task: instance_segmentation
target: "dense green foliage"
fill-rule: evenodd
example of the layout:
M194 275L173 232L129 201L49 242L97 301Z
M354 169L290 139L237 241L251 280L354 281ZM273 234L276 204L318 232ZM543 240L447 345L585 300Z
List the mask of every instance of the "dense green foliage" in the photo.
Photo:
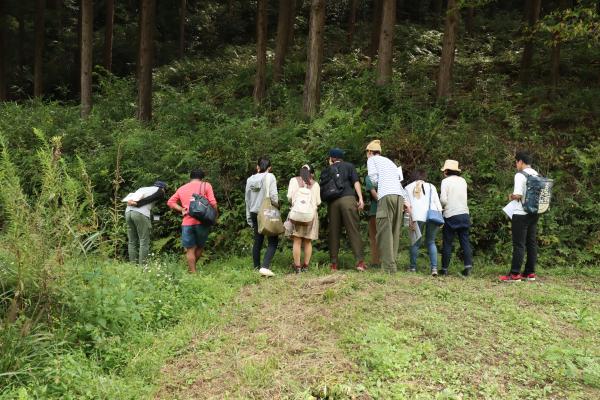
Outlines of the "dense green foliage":
M321 113L308 121L300 110L306 56L302 38L296 40L281 83L270 85L263 106L255 107L251 98L255 65L253 44L227 45L213 57L189 58L162 66L155 73L154 120L144 125L135 119L135 83L132 77L111 75L97 68L93 113L81 121L78 107L70 102L30 101L0 104L1 163L0 168L0 312L7 315L0 324L0 385L6 398L136 398L150 394L159 367L194 335L218 319L221 306L244 284L257 282L245 258L214 264L199 277L183 276L178 240L180 217L160 205L157 211L164 216L154 227L154 259L144 271L118 262L126 250L121 198L128 192L160 178L170 184L169 193L186 181L191 167L202 166L215 188L221 211L220 222L210 237L207 256L213 260L248 254L252 235L245 222L243 188L258 155L270 154L283 198L288 180L308 161L321 171L329 147L340 146L365 176L364 145L373 138L381 138L385 154L399 162L407 175L416 168L425 168L436 185L442 180L439 170L445 158L458 159L469 183L476 265L482 275L497 273L488 265L507 265L511 247L509 222L501 211L512 188L515 149L530 149L535 155L534 168L557 181L551 211L540 220L540 269L594 267L600 254L600 232L597 223L600 206L600 182L595 174L600 164L600 91L597 66L589 63L600 55L599 48L573 34L563 49L563 78L557 87L547 86L549 50L546 37L538 37L537 67L529 86L516 85L521 42L513 40L521 16L501 8L492 18L482 13L477 19L478 32L460 39L455 67L453 97L442 103L434 101L434 73L439 57L441 33L427 22L397 24L394 80L388 87L376 87L372 64L359 49L342 45L345 32L333 25L328 32ZM368 382L371 393L389 394L378 387L379 381L400 374L402 365L390 365L389 349L396 351L413 338L393 330L393 320L355 328L365 340L350 335L343 341L353 359L376 378ZM598 363L587 354L581 355L577 343L532 362L537 366L549 360L555 369L537 378L561 380L571 373L594 388L598 385ZM208 23L201 26L214 34L197 46L223 45ZM431 298L446 301L451 294L447 289L428 289ZM154 334L166 341L154 354L142 354L154 341ZM367 43L367 29L360 29L356 41ZM426 343L411 350L410 356L418 359ZM569 298L556 295L556 302L570 308ZM289 260L279 257L276 268L282 268ZM566 383L560 383L559 394L571 389ZM585 321L585 308L565 312L579 313ZM564 354L570 365L556 361ZM491 301L492 293L479 301ZM319 212L325 223L324 206ZM397 394L409 390L399 386ZM324 299L337 293L325 292Z

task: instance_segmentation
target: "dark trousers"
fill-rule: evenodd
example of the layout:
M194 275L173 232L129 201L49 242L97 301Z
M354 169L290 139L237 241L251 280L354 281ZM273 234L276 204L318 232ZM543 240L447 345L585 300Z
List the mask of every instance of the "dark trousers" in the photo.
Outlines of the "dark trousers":
M537 259L537 247L536 230L539 214L528 214L524 215L513 215L512 222L512 236L513 248L511 270L511 274L519 274L521 270L521 266L525 256L525 250L527 255L527 259L524 272L526 275L535 273L535 267Z
M267 248L262 264L261 263L261 252L264 241L265 235L259 234L258 229L257 213L250 213L253 226L254 236L254 240L253 251L252 251L254 267L258 269L261 267L270 268L271 262L273 258L278 245L279 237L277 236L268 236L268 243Z
M453 244L454 238L457 234L459 242L464 254L464 267L472 267L473 263L472 256L472 251L469 239L469 227L463 227L455 229L451 228L447 222L443 228L442 266L442 270L447 270L449 266L453 249Z

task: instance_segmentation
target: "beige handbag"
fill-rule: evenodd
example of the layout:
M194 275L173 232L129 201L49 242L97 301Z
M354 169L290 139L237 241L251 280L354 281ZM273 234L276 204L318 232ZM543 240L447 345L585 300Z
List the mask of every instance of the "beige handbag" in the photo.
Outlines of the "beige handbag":
M279 209L272 205L269 194L269 187L265 187L265 196L262 202L257 216L258 222L258 233L268 236L277 236L283 233L285 230ZM263 187L266 182L267 174L263 180Z

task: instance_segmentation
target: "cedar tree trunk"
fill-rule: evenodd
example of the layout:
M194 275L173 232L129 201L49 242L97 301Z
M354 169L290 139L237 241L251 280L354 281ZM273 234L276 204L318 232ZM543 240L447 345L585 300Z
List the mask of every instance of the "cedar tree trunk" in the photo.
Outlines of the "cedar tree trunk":
M326 4L325 0L312 0L309 27L309 34L306 75L304 88L303 105L304 113L309 116L313 116L318 112L320 101L320 93L321 69L323 56L324 38L324 34L326 11Z
M396 12L396 0L383 0L382 14L381 31L379 43L377 71L377 85L384 85L390 83L392 76L393 43Z
M152 117L152 73L154 53L154 42L153 36L155 25L156 0L141 0L140 20L139 24L140 28L139 39L138 83L138 119L142 121L150 121Z
M255 104L260 104L264 98L266 90L266 58L267 36L267 4L268 0L258 0L257 5L257 65L253 95Z
M455 55L456 41L459 18L458 0L448 0L448 9L446 15L441 57L437 85L437 98L440 99L449 96L450 92L450 84L452 76L452 71Z

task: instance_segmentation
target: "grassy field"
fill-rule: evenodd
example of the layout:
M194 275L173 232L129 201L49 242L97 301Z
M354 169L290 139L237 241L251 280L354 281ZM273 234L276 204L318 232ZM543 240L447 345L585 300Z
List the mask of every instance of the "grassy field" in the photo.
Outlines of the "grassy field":
M188 333L194 329L193 339L162 366L154 398L160 399L224 398L267 399L500 399L591 399L600 398L600 274L589 269L574 273L562 270L542 271L539 281L503 284L495 281L496 272L492 266L468 279L457 276L432 278L424 274L399 273L392 276L371 270L363 274L348 269L331 275L323 263L307 273L298 275L281 273L273 279L259 279L244 286L237 295L223 305L219 318L200 330L190 328L194 321L182 322L177 330ZM228 267L216 262L208 269Z

